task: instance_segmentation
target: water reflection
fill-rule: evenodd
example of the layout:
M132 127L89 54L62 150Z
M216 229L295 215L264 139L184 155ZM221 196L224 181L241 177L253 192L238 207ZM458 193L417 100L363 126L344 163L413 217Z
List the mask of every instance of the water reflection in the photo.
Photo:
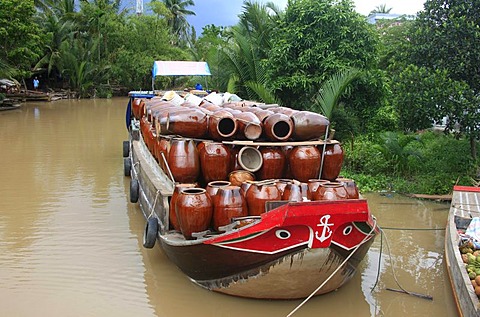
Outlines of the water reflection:
M0 280L1 316L188 316L287 316L301 301L268 301L237 298L206 291L190 282L165 256L158 246L149 251L142 247L144 219L137 205L128 202L129 179L123 176L122 143L127 137L124 125L125 98L109 100L76 100L26 104L20 110L0 113L0 129L3 165L0 186ZM310 300L294 316L334 315L345 316L453 316L455 311L443 265L443 230L409 230L421 228L444 228L448 205L414 200L397 195L390 197L371 194L366 196L371 209L385 233L384 239L377 238L362 264L358 273L347 285L336 291ZM433 301L385 290L389 288L399 289L392 268L401 286L410 291L433 296Z

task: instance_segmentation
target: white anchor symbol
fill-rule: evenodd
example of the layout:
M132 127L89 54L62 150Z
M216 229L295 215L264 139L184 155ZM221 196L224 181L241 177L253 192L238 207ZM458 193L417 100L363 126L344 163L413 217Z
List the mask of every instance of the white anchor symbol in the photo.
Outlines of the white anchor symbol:
M316 232L315 230L315 236L318 241L323 242L328 239L329 239L332 234L332 230L328 227L333 225L332 223L328 223L328 221L331 216L329 215L325 215L320 219L320 223L316 225L319 227L323 227L322 233L320 237L317 230Z

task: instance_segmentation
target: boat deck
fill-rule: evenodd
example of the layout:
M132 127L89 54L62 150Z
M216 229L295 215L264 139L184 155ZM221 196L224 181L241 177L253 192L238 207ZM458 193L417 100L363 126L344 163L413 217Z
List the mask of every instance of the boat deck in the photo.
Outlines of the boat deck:
M480 217L480 187L468 187L456 186L453 195L451 204L451 208L454 215L459 217L466 218Z

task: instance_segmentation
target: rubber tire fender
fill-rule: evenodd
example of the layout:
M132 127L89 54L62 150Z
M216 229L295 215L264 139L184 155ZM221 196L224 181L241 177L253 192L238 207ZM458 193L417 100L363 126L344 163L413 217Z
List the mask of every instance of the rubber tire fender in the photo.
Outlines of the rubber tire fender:
M130 142L128 141L123 141L123 157L128 157L129 155L130 150L129 145L130 147Z
M138 202L139 194L139 183L137 179L132 178L130 181L130 202L132 203L136 203Z
M125 157L124 160L124 176L131 176L131 161L129 157Z
M154 247L156 241L158 229L158 222L156 217L149 217L146 222L144 234L143 239L143 246L146 248L150 249Z

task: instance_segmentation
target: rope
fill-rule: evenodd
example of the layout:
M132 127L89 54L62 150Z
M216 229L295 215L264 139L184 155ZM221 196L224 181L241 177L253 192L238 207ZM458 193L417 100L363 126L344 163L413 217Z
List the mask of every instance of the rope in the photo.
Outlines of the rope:
M383 229L380 228L381 234L382 232L382 237L385 236L386 246L387 244L389 258L391 263L392 263L391 267L394 279L397 285L400 289L401 290L390 289L392 288L385 288L388 290L393 291L406 293L406 294L419 297L430 300L433 300L433 297L426 295L412 292L407 290L401 286L397 278L394 267L394 262L391 253L391 251L387 237L383 230Z
M355 253L358 249L361 246L368 240L377 227L375 218L373 218L374 220L374 225L368 235L365 236L365 237L353 250L344 260L324 282L318 287L303 301L293 310L286 316L288 317L292 316L297 310L298 310L308 301L335 275L348 261Z
M393 230L397 230L414 231L443 231L447 229L443 228L407 228L389 227L382 227L382 229Z
M151 211L148 217L147 218L147 219L151 218L154 212L158 197L160 193L160 189L158 190L157 191L155 197L154 203L151 209Z

